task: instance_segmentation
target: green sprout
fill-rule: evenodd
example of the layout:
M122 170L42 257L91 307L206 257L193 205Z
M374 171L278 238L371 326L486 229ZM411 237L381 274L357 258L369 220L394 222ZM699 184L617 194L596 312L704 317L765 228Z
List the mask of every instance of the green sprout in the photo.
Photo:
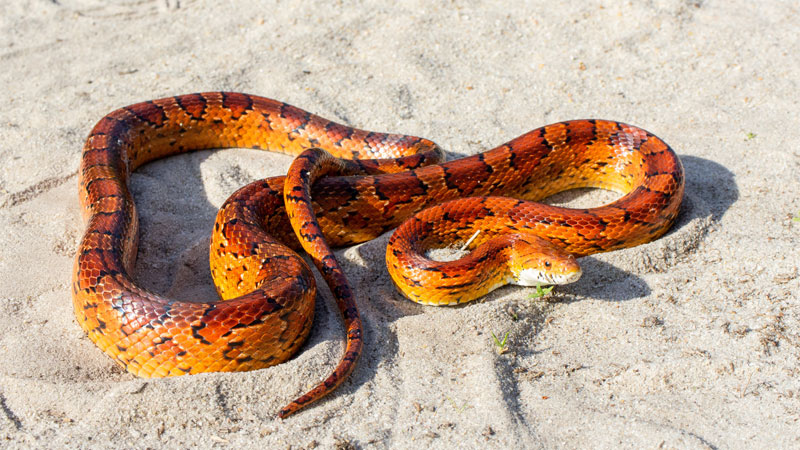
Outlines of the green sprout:
M535 293L531 294L530 298L534 299L541 298L549 294L554 288L554 286L548 286L542 287L541 284L537 283L536 289Z
M796 222L800 222L800 212L798 212L798 214L792 218L792 221Z
M756 134L752 132L748 132L746 135L745 141L748 141L753 139L757 136Z
M446 399L451 403L451 405L459 414L463 412L468 408L472 406L470 404L466 402L460 407L457 404L451 397L447 396L446 395Z
M503 337L502 341L492 332L491 334L495 344L498 349L498 353L502 354L507 352L508 348L507 348L509 332L506 332Z

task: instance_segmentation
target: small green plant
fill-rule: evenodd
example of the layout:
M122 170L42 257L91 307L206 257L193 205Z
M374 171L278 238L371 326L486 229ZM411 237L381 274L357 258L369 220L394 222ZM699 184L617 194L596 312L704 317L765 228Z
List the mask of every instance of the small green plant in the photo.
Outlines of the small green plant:
M536 289L535 293L531 294L530 298L535 299L544 297L549 294L554 288L554 286L548 286L542 287L541 284L537 283Z
M798 214L792 218L792 221L796 222L800 222L800 212L798 212Z
M498 353L502 354L507 352L508 350L507 346L508 342L508 338L509 332L506 332L503 337L502 342L492 331L492 335L494 343L498 350Z
M456 403L451 397L447 396L446 398L451 404L451 405L459 414L463 412L468 408L472 406L468 404L470 403L465 402L460 408Z
M745 141L749 141L753 139L757 136L756 134L752 132L747 132L749 133L746 133Z

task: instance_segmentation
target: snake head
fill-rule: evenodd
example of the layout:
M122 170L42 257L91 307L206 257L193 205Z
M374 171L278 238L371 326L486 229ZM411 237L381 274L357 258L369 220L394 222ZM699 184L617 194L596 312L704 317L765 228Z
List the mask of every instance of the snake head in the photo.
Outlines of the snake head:
M512 253L509 261L512 277L512 283L522 286L535 286L539 284L558 285L573 283L581 277L582 271L574 256L544 238L533 235L519 235L512 247Z

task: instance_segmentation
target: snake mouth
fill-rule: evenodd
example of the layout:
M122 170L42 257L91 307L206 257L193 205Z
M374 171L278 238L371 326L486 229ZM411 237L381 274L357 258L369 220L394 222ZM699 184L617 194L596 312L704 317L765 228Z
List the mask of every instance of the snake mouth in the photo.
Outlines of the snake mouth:
M554 273L535 269L527 268L520 271L514 283L521 286L535 286L543 284L550 285L563 285L572 283L577 281L582 275L580 268L566 273Z

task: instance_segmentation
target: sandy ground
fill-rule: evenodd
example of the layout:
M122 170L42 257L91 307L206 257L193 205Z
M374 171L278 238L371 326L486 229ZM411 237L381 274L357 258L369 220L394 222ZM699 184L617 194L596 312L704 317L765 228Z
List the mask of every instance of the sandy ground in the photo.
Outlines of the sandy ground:
M796 1L694 0L527 2L452 1L425 2L231 2L156 0L7 0L0 3L0 303L0 447L203 448L237 446L292 448L797 448L800 444L800 221L800 145L800 12ZM69 286L72 260L82 230L76 184L81 145L93 124L112 109L151 98L209 90L241 91L280 99L332 119L363 128L425 136L445 146L451 159L488 149L536 127L561 120L594 117L624 121L646 128L666 140L680 155L687 173L686 201L678 226L663 239L641 247L582 259L585 277L544 300L530 300L531 289L503 288L482 301L459 308L422 307L402 299L392 287L382 259L388 236L338 252L357 291L366 330L366 350L353 376L328 399L284 422L275 418L277 409L326 375L341 355L343 331L328 291L323 291L311 337L299 354L286 364L255 372L141 381L122 371L84 336L73 317ZM178 297L213 295L206 248L216 209L240 184L287 170L289 158L244 149L180 156L148 165L131 177L144 231L135 278L155 292ZM567 197L570 205L596 205L613 198L601 192ZM507 352L499 354L491 335L508 335Z

